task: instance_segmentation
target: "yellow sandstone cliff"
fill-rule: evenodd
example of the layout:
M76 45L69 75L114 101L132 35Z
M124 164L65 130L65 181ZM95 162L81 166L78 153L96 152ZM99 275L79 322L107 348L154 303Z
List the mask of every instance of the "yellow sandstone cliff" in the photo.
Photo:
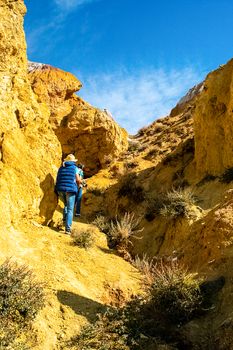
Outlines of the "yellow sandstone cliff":
M2 0L0 4L0 15L2 19L0 26L1 41L0 52L0 106L1 114L0 135L1 139L0 144L0 169L1 173L0 184L1 199L0 208L1 215L0 226L8 226L23 216L38 215L49 216L54 209L53 179L61 158L61 146L49 123L49 111L47 107L39 105L33 92L28 78L27 69L26 46L23 28L23 16L26 10L23 1L12 1ZM46 197L46 202L42 199Z
M101 110L93 107L75 94L82 86L78 79L71 74L50 66L41 64L29 63L29 76L33 90L38 98L39 103L44 103L50 108L50 123L62 146L63 156L73 152L78 158L79 162L84 163L89 170L89 174L95 173L106 165L109 161L117 158L122 152L126 150L128 145L127 138L127 132L116 124L114 120Z
M203 90L196 102L196 108L194 114L195 146L195 158L197 171L197 175L200 179L207 175L219 175L229 168L233 167L233 125L232 121L233 99L232 85L233 71L233 59L223 66L208 75L204 83Z

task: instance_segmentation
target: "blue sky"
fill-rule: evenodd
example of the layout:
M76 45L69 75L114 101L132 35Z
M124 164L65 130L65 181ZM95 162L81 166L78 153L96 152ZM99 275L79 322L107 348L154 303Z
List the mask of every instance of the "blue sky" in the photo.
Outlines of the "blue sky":
M25 20L25 27L28 49L28 58L36 62L47 63L73 73L82 81L83 87L78 94L93 105L110 110L116 120L131 133L135 133L139 128L144 126L158 118L166 115L179 99L191 87L203 79L207 73L227 61L233 56L231 43L233 35L233 0L87 0L25 0L28 11Z

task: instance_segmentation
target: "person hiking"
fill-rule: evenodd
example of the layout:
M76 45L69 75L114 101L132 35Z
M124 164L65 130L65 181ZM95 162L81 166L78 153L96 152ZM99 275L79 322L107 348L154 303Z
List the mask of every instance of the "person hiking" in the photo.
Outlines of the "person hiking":
M55 189L64 204L63 215L63 221L65 224L65 234L71 234L71 229L73 218L73 213L75 202L76 195L78 191L79 186L81 186L82 180L80 176L79 171L76 165L77 160L73 154L69 154L64 160L63 165L59 168L56 181Z
M84 170L84 165L82 164L78 164L77 166L81 180L82 180L82 184L79 186L78 191L76 195L75 202L75 215L76 217L80 217L81 215L80 210L81 212L81 204L83 189Z

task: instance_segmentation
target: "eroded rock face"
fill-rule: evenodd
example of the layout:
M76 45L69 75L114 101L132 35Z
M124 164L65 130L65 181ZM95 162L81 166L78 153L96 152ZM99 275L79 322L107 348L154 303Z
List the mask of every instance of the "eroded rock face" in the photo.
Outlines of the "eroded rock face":
M1 195L0 208L1 215L0 225L7 225L18 220L23 216L27 217L37 215L47 218L55 204L55 199L53 194L52 179L55 174L61 158L61 152L60 145L48 121L49 111L45 105L39 105L28 81L27 69L26 46L23 28L23 16L26 10L23 0L12 1L0 0L0 15L1 19L0 28L0 111L1 118L0 131L0 191ZM45 196L49 201L44 201Z
M233 59L226 64L208 75L204 83L203 91L199 96L196 102L196 108L194 114L195 149L195 157L197 172L197 176L201 178L206 175L219 175L224 172L225 169L233 167L233 116L232 112L233 108L233 85L232 81L233 75Z
M105 112L93 107L73 93L80 89L82 85L78 79L71 74L47 65L31 63L29 63L29 76L33 90L37 96L40 103L44 103L48 105L50 110L50 122L58 138L61 143L63 154L74 153L80 162L85 164L90 170L90 174L95 173L107 163L116 157L127 148L128 144L126 131L119 127L109 115Z

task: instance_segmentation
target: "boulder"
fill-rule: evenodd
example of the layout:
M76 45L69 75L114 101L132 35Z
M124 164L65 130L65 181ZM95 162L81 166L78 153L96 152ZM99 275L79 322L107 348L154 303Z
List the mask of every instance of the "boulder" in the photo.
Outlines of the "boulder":
M118 125L112 118L106 110L103 111L94 107L75 94L82 86L79 80L70 73L61 70L45 64L38 64L29 62L28 70L32 88L40 104L45 104L49 107L50 113L50 122L62 146L63 156L72 153L78 158L79 162L84 163L89 170L90 175L95 173L121 154L128 147L127 132Z

